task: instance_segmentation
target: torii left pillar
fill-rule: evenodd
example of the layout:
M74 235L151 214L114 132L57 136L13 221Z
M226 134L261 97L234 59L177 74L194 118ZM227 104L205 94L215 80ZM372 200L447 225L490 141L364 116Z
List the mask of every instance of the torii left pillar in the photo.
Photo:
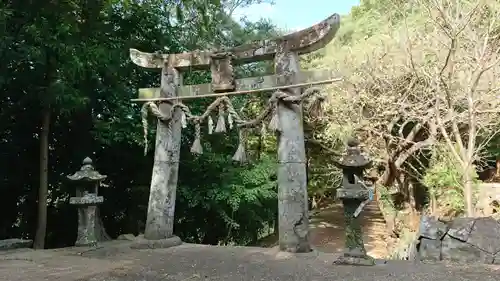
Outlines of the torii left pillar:
M157 124L154 161L150 188L150 192L146 224L143 238L138 238L132 248L165 248L179 245L182 243L181 239L173 234L175 206L179 164L182 127L181 124L182 113L180 108L173 109L172 102L166 101L162 101L158 107L163 116L167 117L168 121L158 120ZM181 78L178 70L170 64L167 59L164 63L161 74L161 97L169 98L178 96L178 92Z

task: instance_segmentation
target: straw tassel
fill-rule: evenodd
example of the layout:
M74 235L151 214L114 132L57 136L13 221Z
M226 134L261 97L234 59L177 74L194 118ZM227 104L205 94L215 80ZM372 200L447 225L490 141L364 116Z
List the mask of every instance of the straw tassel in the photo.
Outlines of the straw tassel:
M213 120L209 114L208 119L208 134L210 134L210 136L213 132L214 123Z
M148 113L149 103L145 103L142 107L141 110L141 114L143 130L144 144L144 155L147 155L148 147L148 119L147 121Z
M224 115L224 104L221 102L219 105L219 114L217 124L215 130L216 133L222 133L226 132L226 125Z
M260 129L261 136L265 136L267 133L266 125L263 121L261 125L261 131Z
M199 120L196 120L195 123L195 138L190 151L191 151L191 153L200 155L203 153L203 149L201 145L201 126Z
M234 121L231 113L228 113L228 117L227 117L230 131L233 127L233 123Z
M187 118L185 113L182 109L181 114L181 124L182 128L186 128L187 126Z
M317 96L312 100L308 110L310 115L317 117L322 117L324 113L323 106L323 102L325 99L325 97L323 96Z
M279 131L280 126L279 121L277 106L276 104L273 110L272 117L269 123L268 127L270 131L274 132Z
M239 134L239 144L237 150L232 158L233 161L237 161L238 162L243 163L247 162L247 157L245 149L246 138L244 130L240 129Z

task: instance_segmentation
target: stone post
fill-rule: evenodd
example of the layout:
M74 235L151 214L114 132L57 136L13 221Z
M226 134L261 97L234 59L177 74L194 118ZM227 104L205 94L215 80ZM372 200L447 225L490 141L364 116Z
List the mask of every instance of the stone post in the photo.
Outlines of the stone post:
M368 256L365 249L363 239L362 229L360 225L358 215L362 208L368 201L370 197L370 190L366 188L366 184L362 182L363 178L363 172L371 165L371 161L361 151L357 140L352 139L348 141L347 148L341 160L336 164L343 172L342 187L337 189L337 198L341 200L344 208L345 230L345 247L344 254L335 261L334 264L359 265L374 265L374 259Z
M136 248L149 247L161 248L179 245L181 242L179 238L173 234L176 195L181 139L181 109L177 108L172 112L172 102L168 101L164 101L158 106L163 116L173 116L170 120L166 121L158 120L156 134L156 138L154 162L150 190L150 194L144 238L150 241L138 241ZM172 97L177 96L180 82L180 73L173 67L169 66L168 62L165 62L161 76L161 84L160 93L161 97Z
M76 186L76 196L70 198L70 204L78 206L78 235L74 246L93 246L102 241L108 240L110 239L105 231L100 218L97 205L104 203L104 199L102 196L98 196L98 187L101 181L107 177L94 169L91 159L87 157L83 161L83 165L80 170L72 175L67 176L68 179L79 184Z
M279 247L282 251L302 253L311 251L309 235L308 196L307 192L306 161L302 112L301 105L293 104L279 101L277 109L280 127L278 134L278 192L279 236ZM275 58L275 71L277 75L284 75L283 81L278 81L280 85L287 85L296 84L297 75L300 69L298 54L290 51L286 48L286 44L282 43L278 48ZM290 95L296 96L301 94L301 88L291 88L283 91Z

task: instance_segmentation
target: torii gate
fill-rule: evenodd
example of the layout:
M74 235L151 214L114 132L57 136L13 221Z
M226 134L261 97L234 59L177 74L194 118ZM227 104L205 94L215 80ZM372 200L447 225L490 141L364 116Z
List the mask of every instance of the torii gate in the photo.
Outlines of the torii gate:
M306 161L302 113L302 106L296 102L306 97L301 88L306 86L331 83L342 79L335 77L336 73L328 70L316 71L300 71L298 55L309 53L322 48L333 39L340 25L340 15L334 14L323 21L311 27L288 35L270 40L263 40L221 51L197 51L175 54L144 53L134 49L129 50L131 59L136 65L146 68L162 69L161 87L139 89L139 98L131 101L142 102L160 102L157 115L159 119L157 127L154 163L151 185L146 227L144 238L151 240L161 240L173 237L173 229L180 146L181 142L181 131L185 117L183 110L178 104L178 100L213 96L217 97L239 94L249 94L272 90L277 91L275 111L280 125L278 136L278 173L279 246L281 251L296 252L309 252L311 248L309 240L308 203L306 169ZM248 78L234 79L233 66L265 60L274 60L275 75ZM212 71L212 83L197 85L182 85L182 72L199 69ZM197 117L196 122L199 137L199 122L201 117Z

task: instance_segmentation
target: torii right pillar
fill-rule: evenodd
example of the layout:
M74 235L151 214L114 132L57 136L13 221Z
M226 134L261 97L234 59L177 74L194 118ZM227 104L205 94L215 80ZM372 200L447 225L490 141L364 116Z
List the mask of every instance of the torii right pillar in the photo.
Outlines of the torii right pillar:
M309 226L306 161L302 111L301 105L278 101L277 113L279 118L278 143L278 168L277 172L278 184L278 195L279 247L281 251L302 253L311 251L309 236ZM279 75L285 75L287 81L282 81L283 84L294 84L296 79L295 75L299 70L299 59L298 54L289 51L282 45L278 49L275 59L275 72ZM288 94L296 96L301 94L301 88L292 88L284 91Z
M303 124L302 108L300 104L278 100L277 113L279 122L278 137L278 169L277 173L278 183L278 199L279 247L281 251L297 253L305 253L311 251L309 232L309 217L307 183L307 162L305 150L305 142ZM278 84L283 86L297 84L300 79L300 65L299 54L306 54L324 47L335 35L340 23L338 15L334 15L324 22L285 38L277 43L274 59L275 74L281 77ZM280 90L291 96L299 96L302 92L302 88L289 88Z

